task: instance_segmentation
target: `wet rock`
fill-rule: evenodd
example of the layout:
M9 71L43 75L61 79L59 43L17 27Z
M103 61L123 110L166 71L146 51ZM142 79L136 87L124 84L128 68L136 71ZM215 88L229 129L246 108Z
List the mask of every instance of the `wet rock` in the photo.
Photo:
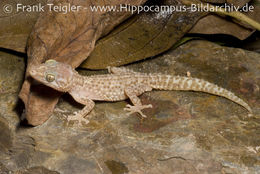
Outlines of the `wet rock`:
M147 173L151 174L164 173L188 173L192 174L211 173L258 173L260 169L260 162L259 158L260 148L259 126L260 122L260 95L259 91L260 81L260 54L235 48L222 47L216 44L204 41L191 41L174 50L169 51L161 56L128 66L137 71L163 73L186 76L188 71L192 77L202 78L232 91L247 102L252 108L255 114L249 118L245 109L227 99L199 92L175 91L154 91L146 93L140 96L143 103L151 103L155 107L144 111L148 118L142 120L139 115L127 116L123 109L129 101L113 102L96 102L95 108L88 116L90 123L78 128L75 122L66 122L66 116L82 108L82 105L77 104L69 95L65 95L60 101L52 117L46 122L40 126L28 128L19 127L18 131L6 135L13 138L13 143L2 143L9 151L1 152L0 161L7 169L15 172L27 170L32 167L39 167L54 172L65 174L75 173L79 174L92 173L105 173L110 174L129 173L140 174ZM89 71L79 70L84 75L106 73L105 71ZM7 115L13 115L10 111ZM2 106L5 101L1 100ZM8 148L9 144L13 146Z

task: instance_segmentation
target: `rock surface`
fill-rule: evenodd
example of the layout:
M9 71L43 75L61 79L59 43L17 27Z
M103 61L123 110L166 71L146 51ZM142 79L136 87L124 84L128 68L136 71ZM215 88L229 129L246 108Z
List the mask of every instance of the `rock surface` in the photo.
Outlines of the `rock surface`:
M127 116L123 108L130 101L114 102L96 102L96 106L89 116L90 123L79 128L75 127L75 123L66 121L66 115L78 110L83 107L75 103L69 95L65 95L59 103L53 116L41 126L33 127L26 127L19 124L20 113L14 108L19 108L17 92L22 81L24 67L23 58L0 52L1 87L2 93L0 99L1 110L0 115L0 173L54 173L68 174L75 173L80 174L91 173L120 174L129 173L133 174L184 173L197 174L206 173L214 174L221 173L244 173L255 174L260 172L260 95L259 91L260 81L260 54L239 49L223 47L206 41L192 41L174 50L170 50L162 56L128 66L136 71L149 72L156 72L179 75L186 75L188 71L192 76L205 79L232 91L246 101L253 108L254 116L249 118L245 109L226 99L208 94L196 92L166 91L154 91L143 94L141 98L143 103L151 103L154 107L149 110L144 111L148 118L143 120L137 115ZM95 74L103 72L79 70L83 74Z

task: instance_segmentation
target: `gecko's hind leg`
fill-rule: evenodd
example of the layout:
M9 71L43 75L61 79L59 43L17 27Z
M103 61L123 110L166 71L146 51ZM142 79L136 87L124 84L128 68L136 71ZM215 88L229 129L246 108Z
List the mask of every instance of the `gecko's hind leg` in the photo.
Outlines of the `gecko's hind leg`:
M146 115L142 113L142 110L148 108L152 108L152 106L151 104L147 105L143 105L138 97L138 96L147 91L151 91L153 89L149 86L143 85L140 85L136 86L128 87L125 89L125 93L129 98L133 104L134 105L126 105L126 109L125 107L124 110L129 112L128 115L129 115L133 113L139 113L142 117L146 117Z
M140 74L142 73L136 72L134 71L124 67L109 67L111 66L107 67L108 72L114 74Z
M94 108L95 103L91 100L86 100L85 102L84 100L85 107L74 115L69 115L67 118L68 121L78 121L79 123L79 124L83 125L82 123L88 124L89 122L89 120L84 117L88 115L87 114Z

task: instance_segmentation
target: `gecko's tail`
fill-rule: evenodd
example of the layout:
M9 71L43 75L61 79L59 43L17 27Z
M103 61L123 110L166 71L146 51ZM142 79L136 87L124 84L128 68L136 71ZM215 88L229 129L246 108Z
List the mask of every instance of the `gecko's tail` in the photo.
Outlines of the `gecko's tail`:
M247 109L250 113L251 115L252 111L252 110L248 104L238 97L233 93L219 86L209 82L202 79L195 78L189 77L174 76L168 75L151 75L151 80L150 84L152 88L162 90L182 90L199 91L224 97L242 106Z

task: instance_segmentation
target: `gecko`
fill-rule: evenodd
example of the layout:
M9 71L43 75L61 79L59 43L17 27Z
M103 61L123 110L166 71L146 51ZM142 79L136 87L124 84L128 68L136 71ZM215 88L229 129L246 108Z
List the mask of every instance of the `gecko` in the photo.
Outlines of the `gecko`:
M93 109L95 105L94 101L120 101L129 98L133 105L127 104L124 110L128 111L128 115L134 113L138 113L143 117L147 117L141 110L148 108L152 108L152 104L143 105L138 97L145 92L155 90L179 90L198 91L207 93L226 98L242 106L249 111L250 115L253 111L247 103L228 90L202 79L190 77L159 74L158 73L150 74L138 72L122 67L109 67L108 70L109 74L100 75L82 76L74 69L69 65L51 59L42 64L33 66L28 70L29 75L37 81L58 91L66 93L67 92L73 97L75 101L84 105L83 109L76 113L67 117L67 121L76 120L81 123L90 123L86 117Z

